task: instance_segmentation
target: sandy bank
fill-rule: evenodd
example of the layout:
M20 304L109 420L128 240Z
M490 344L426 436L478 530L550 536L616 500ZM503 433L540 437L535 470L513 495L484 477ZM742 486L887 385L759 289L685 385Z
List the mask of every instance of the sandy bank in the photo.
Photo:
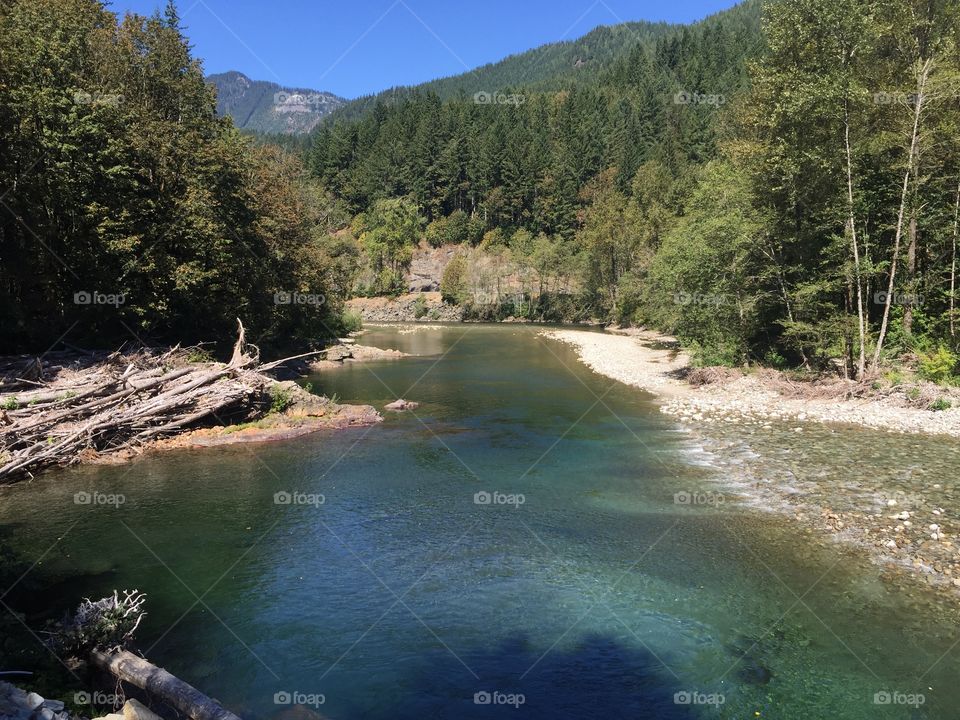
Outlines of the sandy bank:
M903 406L895 395L863 395L863 388L851 382L836 381L823 385L790 382L778 373L771 371L744 374L735 371L717 374L718 380L694 387L684 379L690 359L676 350L674 338L647 331L633 331L627 335L566 330L550 330L542 334L573 346L584 363L596 372L655 394L663 412L687 423L736 422L763 426L775 421L816 422L855 425L903 433L937 434L960 437L960 406L938 411Z

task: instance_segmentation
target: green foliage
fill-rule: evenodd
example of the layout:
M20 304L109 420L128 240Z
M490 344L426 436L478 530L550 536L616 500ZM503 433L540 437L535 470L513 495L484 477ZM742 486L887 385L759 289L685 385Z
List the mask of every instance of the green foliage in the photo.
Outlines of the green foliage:
M466 281L467 268L465 258L461 255L455 255L446 266L441 279L440 288L443 301L455 304L461 304L467 300L468 296Z
M762 234L762 221L753 207L749 178L730 163L717 161L707 165L700 177L698 186L687 205L686 213L667 234L650 268L643 317L674 332L685 341L694 343L698 353L710 364L736 364L745 358L758 323L757 306L762 294L758 284L756 239Z
M187 355L187 362L194 363L206 363L214 360L212 353L205 349L199 347L195 347L190 349Z
M425 296L420 293L414 301L413 305L414 315L415 319L420 319L427 315L428 310Z
M346 311L341 314L340 321L340 326L344 334L347 334L360 331L363 327L363 319L360 313L350 311Z
M892 370L885 373L884 378L889 382L892 387L897 387L903 383L903 374L896 370Z
M940 384L956 383L956 372L960 358L946 346L941 345L934 351L919 356L919 373L922 378Z
M235 333L238 314L257 343L289 343L299 338L322 338L339 308L358 258L350 243L329 234L339 206L301 167L299 161L274 146L253 144L215 114L215 97L177 22L166 17L127 15L121 20L96 0L10 0L0 11L0 187L16 189L4 196L5 212L21 220L0 224L0 332L8 351L45 349L70 330L70 342L101 347L129 341L190 343L201 340L229 340ZM274 298L297 293L324 299L309 304L279 303Z
M360 233L360 242L370 260L375 279L374 291L378 293L397 294L404 291L403 271L410 266L413 251L422 233L423 220L413 202L404 198L393 198L378 201L353 224Z
M949 399L941 397L934 401L930 407L931 410L936 411L944 411L948 410L952 407L952 403Z
M691 358L692 365L696 367L708 367L717 366L734 367L740 365L743 360L743 348L727 340L712 338L709 343L704 344L696 340L690 341L688 348Z
M776 349L772 348L768 350L763 359L765 364L770 367L778 369L785 369L788 365L787 359L779 352Z
M292 403L293 400L291 391L278 385L274 385L270 389L269 393L271 398L270 413L283 413Z
M14 397L9 397L0 402L0 409L7 410L11 411L19 409L20 406L18 400Z

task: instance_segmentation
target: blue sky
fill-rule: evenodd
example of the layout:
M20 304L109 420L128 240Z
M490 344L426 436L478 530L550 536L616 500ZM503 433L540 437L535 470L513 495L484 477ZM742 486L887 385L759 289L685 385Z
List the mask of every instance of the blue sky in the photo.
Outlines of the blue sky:
M270 80L281 84L330 91L349 98L458 73L548 42L579 37L597 26L639 19L687 23L736 4L736 0L487 0L472 2L447 0L178 0L178 6L196 55L203 59L206 73L238 70L255 79ZM147 14L166 5L166 0L114 0L109 5L115 13L130 11Z

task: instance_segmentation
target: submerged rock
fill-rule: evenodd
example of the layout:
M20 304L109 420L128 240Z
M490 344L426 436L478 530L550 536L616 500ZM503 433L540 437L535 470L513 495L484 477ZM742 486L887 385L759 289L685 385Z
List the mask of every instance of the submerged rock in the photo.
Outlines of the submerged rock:
M384 406L386 410L397 411L413 410L420 406L418 402L408 401L404 399L399 399Z

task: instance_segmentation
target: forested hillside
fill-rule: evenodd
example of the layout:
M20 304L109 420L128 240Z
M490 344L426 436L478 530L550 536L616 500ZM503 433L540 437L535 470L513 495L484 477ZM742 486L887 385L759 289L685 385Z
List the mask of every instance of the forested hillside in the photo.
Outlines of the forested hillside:
M503 293L508 313L556 320L556 301L530 288L564 288L563 319L586 316L651 323L680 334L706 362L762 362L838 369L859 377L891 355L918 355L934 375L950 374L956 367L956 240L960 205L958 11L956 0L769 0L762 6L749 2L690 27L653 29L601 69L591 83L578 83L573 69L544 83L515 81L482 96L438 94L431 86L376 102L355 121L334 117L316 132L309 163L313 173L357 215L353 227L371 262L374 280L365 292L397 292L411 241L421 235L434 244L458 243L497 258L504 276L486 280L500 300L502 281L522 286L522 308ZM469 280L460 261L450 273L447 296L470 304Z
M356 254L353 245L330 238L326 232L343 224L322 190L305 177L296 159L266 145L254 146L215 112L215 97L181 32L176 8L170 3L165 15L117 17L96 0L18 0L0 5L0 333L4 353L22 349L39 353L60 340L98 348L121 342L182 342L231 339L239 316L259 341L310 343L334 331ZM290 298L315 298L305 305Z
M353 229L375 247L368 250L377 276L371 291L384 292L399 289L405 248L396 244L382 248L376 238L387 204L403 204L426 225L425 234L432 244L461 243L528 254L522 261L538 263L566 276L591 272L599 283L610 265L603 246L624 242L615 226L592 229L586 211L611 192L618 197L647 195L670 215L680 211L683 192L690 186L696 167L716 156L720 137L729 132L726 106L739 103L748 86L747 61L761 52L760 4L749 2L690 27L642 26L648 32L635 35L625 25L616 36L628 41L590 84L580 84L574 69L553 78L557 91L520 86L491 88L493 92L476 97L464 94L445 100L428 85L400 99L378 102L356 121L333 117L316 132L308 164L315 175L358 216ZM632 270L633 259L624 256L615 263L613 285ZM581 308L592 308L605 302L599 295ZM592 285L589 291L610 294L610 289ZM610 305L605 312L623 313Z

